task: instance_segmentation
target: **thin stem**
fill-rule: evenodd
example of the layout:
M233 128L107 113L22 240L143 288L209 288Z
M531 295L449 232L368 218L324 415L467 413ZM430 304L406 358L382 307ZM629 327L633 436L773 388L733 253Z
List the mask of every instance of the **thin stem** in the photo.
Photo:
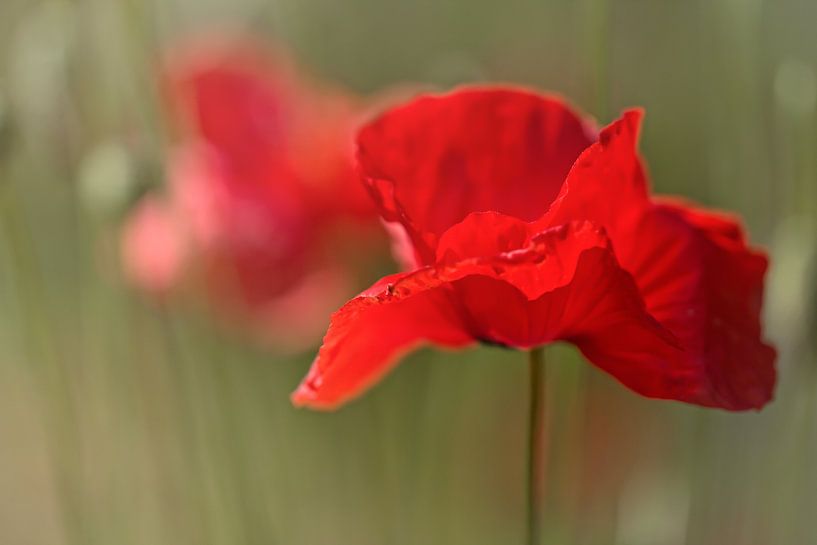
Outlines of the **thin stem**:
M545 419L545 363L543 347L530 350L529 355L529 380L530 396L528 420L527 473L527 545L538 545L540 541L540 517L542 509L543 491L542 484L544 473L546 450L544 429Z

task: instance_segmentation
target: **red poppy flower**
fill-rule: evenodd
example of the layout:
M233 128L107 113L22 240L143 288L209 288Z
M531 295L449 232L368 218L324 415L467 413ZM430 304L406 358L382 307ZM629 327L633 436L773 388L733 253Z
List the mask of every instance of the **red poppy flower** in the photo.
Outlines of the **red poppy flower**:
M211 38L189 45L171 55L162 79L182 142L169 158L169 189L164 201L150 195L150 214L139 213L126 228L124 253L126 269L137 284L151 291L167 291L175 286L182 272L194 272L207 291L219 315L248 323L273 342L298 345L315 339L324 315L349 295L350 265L334 255L340 225L360 236L355 242L366 241L377 214L353 171L353 127L361 107L346 93L316 84L297 72L284 56L267 53L253 43Z
M392 367L399 356L423 343L459 348L478 341L525 349L560 340L574 343L588 360L640 394L733 410L759 408L770 400L775 380L775 350L762 341L759 316L767 258L747 245L740 224L729 216L696 208L679 200L652 199L636 145L642 112L630 110L597 136L586 122L559 99L513 89L472 88L441 96L425 96L386 113L360 130L358 160L362 176L386 221L400 224L413 250L417 268L381 280L336 312L311 371L293 395L295 404L330 409L361 393Z

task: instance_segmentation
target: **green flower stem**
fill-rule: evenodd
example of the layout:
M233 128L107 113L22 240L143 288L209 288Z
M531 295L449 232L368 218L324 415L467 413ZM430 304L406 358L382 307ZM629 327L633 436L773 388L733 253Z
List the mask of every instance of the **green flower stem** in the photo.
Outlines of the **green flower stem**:
M544 428L545 422L545 366L544 349L541 347L530 350L529 355L529 401L527 459L527 545L539 545L541 532L540 521L543 501L543 490L542 485L544 469L546 465L546 448Z

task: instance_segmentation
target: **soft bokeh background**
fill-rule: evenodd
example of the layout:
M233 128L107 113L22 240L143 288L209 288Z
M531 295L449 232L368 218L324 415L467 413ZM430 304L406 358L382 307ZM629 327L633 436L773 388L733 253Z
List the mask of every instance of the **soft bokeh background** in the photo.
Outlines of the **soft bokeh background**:
M523 354L485 348L454 355L430 351L417 353L365 398L332 415L293 410L287 399L313 355L281 358L183 308L163 309L126 288L119 274L117 236L124 213L140 193L161 183L165 130L154 80L158 52L187 32L214 26L242 29L285 42L309 70L364 93L406 80L447 86L466 81L503 80L559 91L604 123L627 105L644 105L648 113L642 144L658 191L677 193L742 214L754 239L773 254L766 308L767 334L780 348L778 399L761 413L733 414L638 398L586 364L565 346L548 349L550 461L545 529L548 543L602 545L792 545L817 543L817 360L815 356L817 287L817 4L811 0L616 0L406 1L398 0L2 0L0 12L0 544L41 544L515 544L522 540L526 369Z

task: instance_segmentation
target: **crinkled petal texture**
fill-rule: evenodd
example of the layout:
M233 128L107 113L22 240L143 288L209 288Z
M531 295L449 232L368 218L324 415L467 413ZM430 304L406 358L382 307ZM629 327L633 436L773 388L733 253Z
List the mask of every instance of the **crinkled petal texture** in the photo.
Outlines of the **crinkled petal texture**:
M400 354L423 342L456 348L478 340L525 349L560 339L574 343L591 362L642 395L734 410L759 408L771 399L775 378L775 350L762 341L759 315L767 260L763 254L748 247L740 224L725 215L698 210L678 201L651 199L637 144L642 112L631 110L604 130L592 144L582 119L555 99L507 89L468 89L440 97L425 97L391 111L363 129L359 137L359 168L386 221L399 223L413 246L418 269L383 280L336 312L312 370L292 398L298 404L329 409L360 393L391 367Z

